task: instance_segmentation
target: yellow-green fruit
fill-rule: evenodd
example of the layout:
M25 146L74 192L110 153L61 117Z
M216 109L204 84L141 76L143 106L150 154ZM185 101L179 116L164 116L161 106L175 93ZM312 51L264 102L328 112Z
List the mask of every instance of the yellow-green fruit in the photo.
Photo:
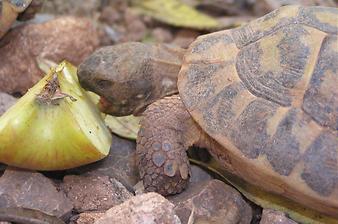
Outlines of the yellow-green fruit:
M104 158L109 152L111 141L111 136L109 131L105 125L97 108L90 99L86 92L81 88L76 75L76 68L67 62L63 62L50 72L32 88L13 106L0 118L0 161L9 165L24 168L38 170L61 170L75 167L90 163ZM46 88L55 79L58 85L56 91L49 91L50 95L44 95Z

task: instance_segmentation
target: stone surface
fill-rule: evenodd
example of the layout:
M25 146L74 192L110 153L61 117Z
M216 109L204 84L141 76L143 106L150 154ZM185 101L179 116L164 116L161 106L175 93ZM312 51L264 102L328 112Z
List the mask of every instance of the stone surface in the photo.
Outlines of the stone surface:
M36 172L27 171L8 168L0 178L0 207L22 207L36 209L51 215L56 216L65 220L69 217L73 207L70 200L65 196L63 192L59 192L51 180Z
M109 25L114 25L119 22L121 21L122 17L121 12L119 12L119 10L114 7L108 6L107 6L103 8L100 14L100 18L99 16L100 21L105 23Z
M90 211L103 211L107 210L112 207L121 203L133 196L122 184L115 179L107 176L79 176L71 175L69 176L65 176L61 187L67 196L73 203L75 211L79 212Z
M110 209L99 219L94 224L109 224L113 223L126 224L160 224L164 223L169 224L179 224L181 223L179 219L173 211L174 205L162 196L156 193L152 192L136 196L123 203Z
M135 153L136 146L135 142L121 138L113 134L112 137L113 138L112 143L109 154L106 158L97 162L68 171L71 174L82 174L86 173L90 175L96 176L103 175L115 178L125 186L126 186L129 191L133 191L133 187L139 180L138 169L136 165L135 158L136 160Z
M172 41L173 40L173 36L169 29L167 29L160 27L156 27L158 28L154 28L151 33L153 37L154 38L156 43L160 42L161 43L168 43Z
M16 98L6 93L0 92L0 116L8 110L17 100Z
M23 224L65 224L65 222L59 218L55 217L56 216L49 215L39 210L31 209L32 208L14 207L0 207L0 220L14 223Z
M263 209L262 217L260 223L261 224L296 224L298 223L286 217L284 213L282 212L269 209Z
M251 208L244 200L240 194L233 188L218 180L211 180L207 181L198 183L200 184L191 185L184 191L180 194L167 198L175 204L175 212L183 223L187 223L192 212L194 210L192 217L196 223L208 223L221 224L226 223L249 224L252 217L252 212Z
M70 223L73 224L89 224L93 223L98 219L104 215L104 213L102 212L86 212L78 215L77 219L74 221Z
M140 41L146 36L147 32L147 28L140 15L139 15L132 10L128 8L125 11L124 15L124 19L126 31L124 36L121 39L122 42L133 41Z
M185 29L184 29L177 32L173 41L173 45L174 44L183 48L188 48L189 46L189 45L201 34L196 31Z
M100 0L85 0L87 1L79 0L71 0L73 1L65 0L55 0L53 1L45 1L41 10L42 13L44 13L62 15L68 14L79 16L92 16L97 12L101 5L102 4Z
M195 165L191 165L191 176L189 180L191 186L191 184L193 184L213 179L213 177L211 175L201 168Z
M87 56L95 50L99 44L99 37L92 23L88 20L83 18L69 17L61 17L41 24L27 24L17 27L6 34L0 41L0 91L11 93L24 93L44 75L42 71L38 68L37 59L45 58L58 63L64 59L76 65L77 65Z

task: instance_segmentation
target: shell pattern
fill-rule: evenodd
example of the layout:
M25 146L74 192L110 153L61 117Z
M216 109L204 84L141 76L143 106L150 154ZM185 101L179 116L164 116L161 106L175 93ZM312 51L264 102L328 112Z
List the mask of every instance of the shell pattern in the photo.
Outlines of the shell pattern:
M234 165L239 175L252 182L258 182L265 188L302 202L303 204L316 202L318 207L328 209L330 214L338 213L338 39L338 8L285 6L244 26L234 29L217 32L199 37L190 47L184 59L184 63L179 74L178 87L181 98L192 116L205 132L219 143L224 149L212 153L222 161L229 164L240 163L242 165Z

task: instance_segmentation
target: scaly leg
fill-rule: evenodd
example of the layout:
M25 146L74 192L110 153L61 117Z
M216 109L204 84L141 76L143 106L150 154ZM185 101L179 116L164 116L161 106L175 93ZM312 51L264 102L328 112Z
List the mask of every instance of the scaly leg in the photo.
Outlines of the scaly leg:
M139 172L146 191L155 191L163 195L175 194L181 192L186 186L189 180L190 172L189 163L186 151L187 148L195 143L200 139L201 133L200 129L195 123L186 109L178 95L166 97L150 105L144 113L144 116L141 122L141 128L138 134L137 143L137 151Z

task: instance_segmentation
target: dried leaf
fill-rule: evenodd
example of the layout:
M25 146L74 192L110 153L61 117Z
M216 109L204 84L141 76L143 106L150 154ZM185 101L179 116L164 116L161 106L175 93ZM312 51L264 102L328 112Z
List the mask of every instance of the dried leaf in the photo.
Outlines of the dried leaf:
M148 15L162 22L172 25L176 26L192 28L197 29L215 29L220 28L221 24L215 19L207 15L200 12L179 0L145 0L141 1L135 0L133 3L133 8L141 13Z
M137 138L137 134L140 127L139 123L140 119L140 117L136 117L131 115L130 116L120 117L116 117L108 115L105 118L105 122L107 125L112 131L114 133L122 137L123 137L134 140Z

